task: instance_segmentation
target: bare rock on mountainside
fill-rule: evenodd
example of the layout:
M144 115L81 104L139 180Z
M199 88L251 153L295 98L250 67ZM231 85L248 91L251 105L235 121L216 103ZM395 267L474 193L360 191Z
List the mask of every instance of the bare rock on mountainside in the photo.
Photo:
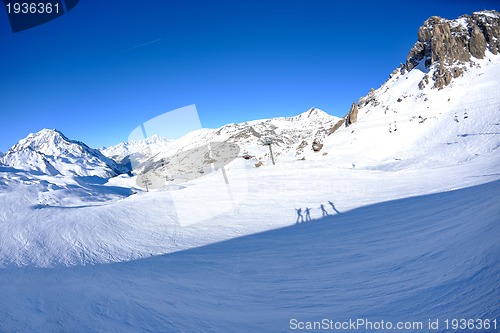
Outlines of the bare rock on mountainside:
M318 139L314 139L313 143L312 144L312 149L314 152L318 152L323 148L324 144Z
M343 125L345 121L343 117L341 120L340 120L336 123L335 123L333 127L332 126L329 132L328 135L330 135L334 133L336 131Z
M347 126L353 123L357 122L358 108L355 102L353 102L350 109L346 119L346 126Z
M426 20L418 32L418 40L411 49L407 57L406 63L403 69L409 71L416 67L423 61L424 68L430 70L434 81L434 87L440 89L449 84L455 78L461 75L466 69L472 58L480 59L484 58L486 51L496 54L500 51L500 13L496 11L484 11L474 13L470 16L464 15L454 20L450 20L439 17L433 16ZM425 83L421 81L420 88L425 87Z
M375 96L375 90L372 88L371 88L369 93L359 99L358 104L357 106L360 108L366 105L370 104L374 105L374 106L379 104L376 97Z
M357 122L358 112L358 105L354 102L353 102L349 111L343 118L332 126L329 131L328 135L329 135L333 134L336 130L338 130L344 123L346 127L356 122ZM360 104L365 105L371 102L376 102L376 100L373 94L374 90L372 89L369 94L360 100Z

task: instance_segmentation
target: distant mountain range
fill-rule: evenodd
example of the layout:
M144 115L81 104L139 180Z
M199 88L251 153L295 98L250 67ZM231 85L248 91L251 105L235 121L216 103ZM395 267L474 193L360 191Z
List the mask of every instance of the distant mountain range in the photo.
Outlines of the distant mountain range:
M217 129L204 129L190 133L184 137L177 140L169 140L155 135L144 140L125 142L99 150L90 148L82 142L71 140L58 130L44 129L39 132L30 134L11 148L0 160L3 164L23 170L28 170L53 175L90 176L110 177L131 171L130 159L135 159L138 164L144 163L140 168L153 161L173 155L182 151L201 146L211 142L230 142L239 145L242 153L247 152L257 159L269 159L269 149L262 146L263 140L268 137L274 141L276 158L283 156L296 157L307 151L312 151L313 145L321 142L339 118L330 115L319 109L313 108L295 117L278 118L252 121L240 124L229 124Z
M128 143L122 143L102 150L103 154L123 164L130 163L135 166L135 170L139 171L156 162L184 151L202 146L212 142L224 142L238 145L240 149L240 156L246 155L255 160L270 160L269 148L263 145L264 141L268 139L272 140L275 159L288 158L298 158L305 153L313 150L313 147L320 145L324 138L328 135L331 128L340 118L332 116L317 108L313 108L295 117L287 117L250 121L238 124L229 124L217 129L203 129L192 132L177 140L168 140L155 137L140 141Z
M192 132L177 140L168 140L155 135L142 141L122 142L115 146L94 150L81 142L68 139L61 131L45 129L29 135L0 156L0 163L19 169L51 175L112 177L132 170L137 173L160 161L168 161L170 156L214 142L226 142L239 146L241 155L266 164L270 162L269 148L262 143L271 139L275 160L315 159L335 155L337 159L346 161L347 165L356 164L353 160L370 159L375 163L387 163L390 159L404 165L443 158L427 154L430 145L438 145L443 152L450 151L449 158L459 161L496 149L495 141L483 142L483 136L472 133L497 133L499 99L500 55L500 14L496 11L482 11L453 20L430 17L418 31L418 40L411 49L405 63L391 73L388 80L377 89L360 98L342 118L332 116L317 108L313 108L297 116L250 121L237 124L228 124L217 129L203 129ZM471 143L479 147L471 149Z

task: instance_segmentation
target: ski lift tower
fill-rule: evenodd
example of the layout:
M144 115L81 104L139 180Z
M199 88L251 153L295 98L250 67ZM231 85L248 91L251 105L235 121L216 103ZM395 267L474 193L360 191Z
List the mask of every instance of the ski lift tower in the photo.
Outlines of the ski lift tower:
M270 137L265 137L263 141L263 145L265 145L269 147L271 157L273 165L275 165L275 162L273 154L271 145L273 144L273 139Z

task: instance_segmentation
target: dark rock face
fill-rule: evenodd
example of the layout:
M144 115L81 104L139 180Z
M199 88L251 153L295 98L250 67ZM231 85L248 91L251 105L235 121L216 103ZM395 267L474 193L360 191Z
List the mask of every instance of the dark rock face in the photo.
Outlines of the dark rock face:
M323 143L321 143L321 141L317 139L314 139L313 143L312 144L312 150L315 152L319 152L323 147Z
M500 13L497 11L484 11L486 12L473 13L472 17L475 21L479 29L483 32L488 49L494 54L498 54L500 51Z
M375 95L375 91L372 87L370 91L366 96L362 97L359 99L357 107L360 108L361 108L369 104L376 106L380 104ZM352 107L351 105L351 109L352 111Z
M403 69L410 71L423 61L426 69L431 69L432 64L434 72L429 74L434 78L434 87L440 89L449 84L453 78L460 76L467 68L466 64L473 58L483 59L487 50L496 55L500 50L500 13L496 11L482 11L470 15L465 15L455 20L448 20L436 16L430 17L418 31L418 40L410 51ZM419 86L422 90L426 82L422 81Z
M328 134L329 135L333 134L336 131L342 126L343 123L344 125L345 119L343 118L337 122L330 130Z
M331 128L328 134L329 135L333 134L334 132L340 128L344 123L346 127L347 127L353 123L357 122L358 112L358 105L354 102L353 102L350 109L348 113ZM372 90L365 101L364 99L362 105L365 105L374 100L373 89ZM317 151L321 150L322 146L317 150L314 149L314 141L313 143L313 151ZM372 99L368 99L369 96L373 97Z
M356 104L356 103L353 102L350 109L349 114L348 112L347 122L350 124L357 122L358 108Z

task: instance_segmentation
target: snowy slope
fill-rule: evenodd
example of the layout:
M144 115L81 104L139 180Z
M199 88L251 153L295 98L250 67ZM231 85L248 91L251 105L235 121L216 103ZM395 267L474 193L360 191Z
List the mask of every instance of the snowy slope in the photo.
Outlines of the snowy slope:
M178 253L140 260L107 265L94 265L47 269L10 267L0 270L0 314L0 331L134 332L289 332L294 319L301 322L326 320L343 321L363 319L373 322L418 322L425 326L398 332L457 332L461 330L445 329L444 320L454 318L497 319L500 313L498 277L500 273L498 262L499 247L500 183L496 181L460 190L385 202L348 211L339 206L342 213L311 222L288 227ZM429 319L440 321L439 329L429 331L426 327ZM269 222L266 212L253 215L253 221ZM362 326L347 332L373 331ZM288 204L291 213L296 205ZM293 213L285 219L292 221Z
M225 169L230 184L225 184L221 170L184 184L180 189L155 191L147 193L133 188L136 179L125 176L111 179L105 183L92 183L93 179L83 180L28 175L21 171L0 169L0 179L4 187L0 196L1 218L0 233L4 236L0 240L0 264L51 266L59 264L69 265L121 261L178 251L223 240L294 224L296 217L295 208L312 208L312 218L321 217L319 206L332 200L341 212L379 202L476 185L498 179L498 157L485 156L460 165L427 168L423 167L397 171L343 168L334 161L290 161L259 169L253 167L253 162L240 159L235 161Z
M127 171L118 165L112 160L104 156L100 151L90 148L82 142L71 140L66 137L60 132L55 130L44 129L36 133L32 133L9 149L5 155L0 157L0 161L4 164L18 169L35 171L51 175L89 176L110 177Z
M335 163L350 167L354 164L356 167L379 168L383 166L395 170L409 167L413 168L424 165L428 167L463 163L476 157L492 154L492 158L498 158L497 149L500 145L500 108L500 56L489 54L482 60L475 60L475 67L468 70L462 77L456 78L452 84L440 90L432 88L430 84L422 90L418 89L418 83L426 73L418 67L404 74L397 73L369 96L371 102L359 109L358 122L348 127L342 127L326 139L324 150L336 156Z

